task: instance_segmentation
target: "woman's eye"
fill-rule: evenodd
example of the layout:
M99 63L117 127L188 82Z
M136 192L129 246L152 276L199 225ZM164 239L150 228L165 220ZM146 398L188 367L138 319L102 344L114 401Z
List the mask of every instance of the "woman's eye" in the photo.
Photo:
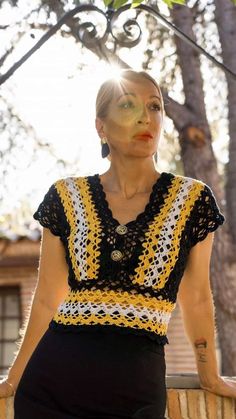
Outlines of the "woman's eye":
M134 104L130 101L126 101L128 102L125 102L119 105L119 107L126 109L128 109L134 107Z
M151 108L156 111L160 111L161 110L161 106L159 104L155 104L155 103L151 105Z

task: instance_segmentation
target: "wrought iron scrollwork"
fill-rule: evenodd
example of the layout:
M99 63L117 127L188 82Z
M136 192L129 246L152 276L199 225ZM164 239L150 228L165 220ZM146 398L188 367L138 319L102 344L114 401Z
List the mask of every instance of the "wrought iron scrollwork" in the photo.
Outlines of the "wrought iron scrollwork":
M109 33L109 20L107 14L101 10L96 7L97 6L90 5L89 10L86 6L81 9L79 5L75 10L77 14L81 13L85 11L97 12L102 21L103 18L103 25L104 29L99 31L96 24L91 21L79 21L77 29L76 34L83 45L87 47L87 48L91 48L93 45L99 41L105 44Z
M77 34L80 41L87 47L92 47L94 43L98 41L106 43L107 39L110 34L117 44L123 47L131 48L137 45L140 41L142 36L142 32L141 28L139 24L135 18L127 18L123 24L119 25L119 19L124 12L126 12L129 7L124 8L116 10L113 10L110 6L106 12L102 11L95 6L91 6L89 11L98 12L104 19L104 28L101 34L99 34L96 26L92 21L85 22L87 21L79 22L78 25ZM78 10L76 14L85 11L83 10Z
M140 41L142 37L142 31L138 21L134 18L127 17L124 23L120 27L119 23L119 19L123 14L125 18L126 11L130 8L126 6L113 12L112 16L110 18L110 32L112 36L115 40L120 46L125 47L131 48L137 45ZM116 21L118 24L119 29L116 35Z
M142 37L142 31L137 19L128 16L124 23L119 26L119 20L123 15L125 18L125 12L130 9L130 5L126 5L117 10L112 9L112 4L104 11L94 5L88 4L84 4L74 8L68 12L51 28L41 38L27 53L4 74L0 76L0 85L4 83L24 62L66 23L72 22L78 25L75 31L73 32L86 47L90 48L98 42L106 43L109 33L119 46L131 48L137 45L140 41ZM179 37L193 48L205 56L216 65L236 80L236 74L223 64L218 61L179 29L160 14L157 8L141 4L134 9L137 13L145 12L155 17L159 23L171 30ZM103 20L103 24L97 25L90 21L82 21L82 19L75 19L75 16L84 13L89 13L96 12Z

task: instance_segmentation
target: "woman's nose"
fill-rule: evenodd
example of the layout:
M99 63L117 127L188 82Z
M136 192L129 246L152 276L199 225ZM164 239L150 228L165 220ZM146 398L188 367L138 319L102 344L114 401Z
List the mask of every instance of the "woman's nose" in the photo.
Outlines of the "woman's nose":
M150 116L148 111L146 107L144 105L140 110L139 115L138 113L137 123L149 123L150 119Z

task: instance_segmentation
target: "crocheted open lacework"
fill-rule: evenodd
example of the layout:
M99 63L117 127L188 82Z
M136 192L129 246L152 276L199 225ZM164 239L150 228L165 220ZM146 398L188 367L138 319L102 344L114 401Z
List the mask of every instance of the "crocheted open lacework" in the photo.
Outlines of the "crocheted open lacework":
M199 180L163 172L153 186L148 202L143 212L138 215L136 219L127 223L125 233L119 235L119 222L112 215L98 174L84 177L70 177L56 181L50 188L33 216L45 227L49 228L53 234L59 236L65 247L69 272L68 281L70 290L66 298L60 305L49 326L63 331L76 330L84 330L89 326L93 329L117 330L139 334L144 334L162 344L167 343L167 327L176 302L177 293L191 247L206 237L208 232L216 230L225 220L219 209L210 187ZM122 260L113 260L111 254L115 250L122 252Z

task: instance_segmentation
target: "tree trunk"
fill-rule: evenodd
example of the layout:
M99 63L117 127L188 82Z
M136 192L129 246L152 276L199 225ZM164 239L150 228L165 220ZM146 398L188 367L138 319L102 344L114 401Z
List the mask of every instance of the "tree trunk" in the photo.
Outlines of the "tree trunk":
M221 310L219 314L220 323L226 323L227 327L224 327L221 336L221 343L222 351L224 355L223 360L223 372L230 372L234 367L234 375L236 370L236 358L235 337L236 305L235 301L236 293L235 277L236 263L236 166L236 82L226 73L226 79L228 90L228 110L229 132L229 159L226 168L226 183L225 187L227 214L228 231L231 248L231 253L228 248L225 257L227 262L226 267L230 280L227 287L227 291L225 297L225 302L221 301ZM236 73L236 8L230 0L215 0L215 20L217 24L221 45L223 62ZM219 283L220 295L225 292L223 284ZM231 310L229 311L228 306Z
M210 129L207 119L204 101L203 81L201 75L199 54L179 38L175 36L176 48L182 75L185 97L185 103L182 109L182 118L176 118L174 112L171 116L175 126L179 133L181 152L184 167L185 175L202 180L211 187L221 209L228 221L228 210L222 206L222 201L226 196L218 173L216 159L212 147L212 141ZM223 227L216 231L212 254L211 275L211 280L216 310L216 316L219 340L222 353L222 374L227 375L236 375L236 330L235 326L236 316L236 286L235 282L236 264L236 253L233 249L229 223L226 222ZM193 29L194 20L192 9L176 5L172 9L171 14L174 24L189 36L195 40ZM229 192L232 185L228 180L230 187L228 186L227 198L230 199ZM235 118L234 120L234 139L236 135ZM232 176L233 172L228 170L228 175ZM222 8L224 0L216 0L222 3ZM232 41L230 45L232 56ZM232 64L228 65L233 69ZM233 171L236 177L236 170ZM231 144L231 153L233 148Z
M228 109L229 131L229 160L226 166L226 198L227 206L228 222L234 243L236 244L236 186L235 188L236 180L236 84L234 79L228 74L226 74L226 79L228 90ZM215 19L218 28L222 51L223 62L235 72L236 72L236 8L230 0L215 0Z

